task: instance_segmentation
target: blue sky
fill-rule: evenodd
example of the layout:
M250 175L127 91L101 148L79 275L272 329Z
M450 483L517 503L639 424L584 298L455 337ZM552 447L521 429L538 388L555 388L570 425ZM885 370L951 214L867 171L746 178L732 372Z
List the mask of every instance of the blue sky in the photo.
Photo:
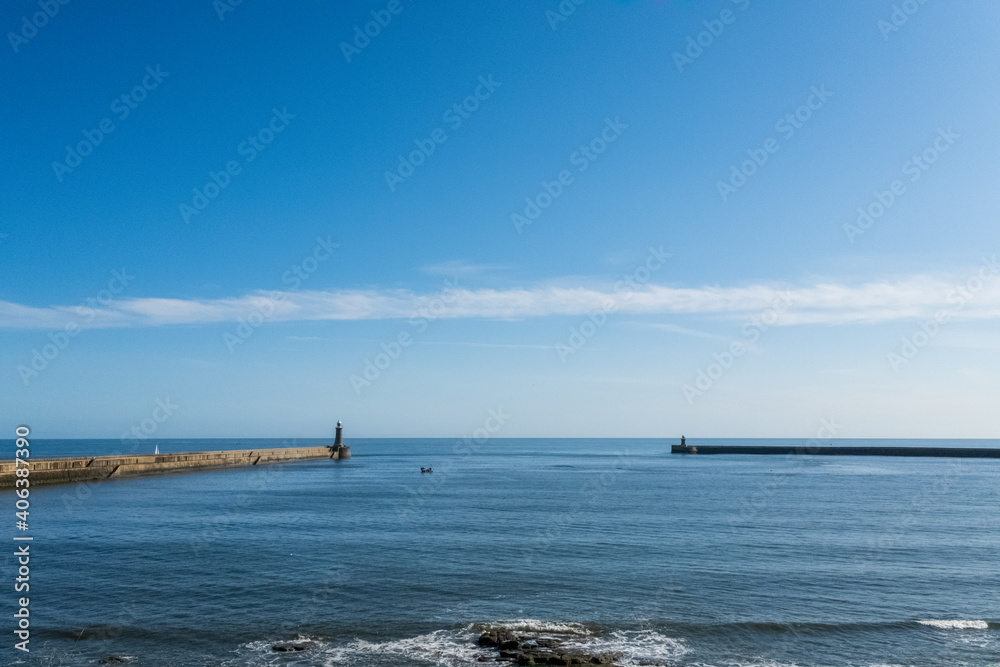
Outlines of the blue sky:
M178 406L148 437L325 437L339 417L354 436L466 436L500 408L506 416L496 436L814 437L823 419L836 419L838 437L995 437L1000 309L998 198L1000 8L991 3L788 2L544 2L500 8L476 3L282 3L251 0L232 6L206 0L177 7L134 5L112 11L72 2L45 18L37 2L16 1L2 10L5 95L0 234L1 429L29 423L37 437L115 437L152 416L160 399Z

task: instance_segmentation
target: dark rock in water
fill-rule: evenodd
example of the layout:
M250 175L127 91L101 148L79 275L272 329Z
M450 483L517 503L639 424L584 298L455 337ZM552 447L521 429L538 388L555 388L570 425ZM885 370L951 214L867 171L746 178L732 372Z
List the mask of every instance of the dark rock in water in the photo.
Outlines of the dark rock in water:
M117 664L126 663L127 661L126 659L115 656L110 656L100 660L98 664Z
M540 637L537 633L515 634L512 630L501 628L489 628L479 636L478 642L480 646L498 649L495 660L503 662L515 662L519 665L551 665L559 667L567 667L591 665L600 665L611 666L622 659L622 655L618 653L588 653L577 645L568 651L564 645L567 641L574 638L568 635L564 638L548 636Z
M295 652L308 650L316 646L316 642L310 641L305 641L301 642L284 642L273 645L271 650L278 652Z
M515 649L517 645L517 640L514 634L511 630L503 628L489 630L481 634L478 640L478 646L498 647L505 643L513 641Z

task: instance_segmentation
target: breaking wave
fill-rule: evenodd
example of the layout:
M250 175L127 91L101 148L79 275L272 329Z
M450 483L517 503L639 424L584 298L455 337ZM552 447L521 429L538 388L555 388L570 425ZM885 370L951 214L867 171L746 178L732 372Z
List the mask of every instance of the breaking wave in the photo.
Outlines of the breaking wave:
M590 653L621 653L623 657L619 664L624 665L667 665L691 650L681 640L669 637L652 630L643 631L614 631L605 636L582 640L570 640L565 643L565 647L586 651Z
M623 656L616 664L626 667L678 665L683 659L692 660L689 634L697 625L677 624L672 628L603 631L595 624L529 619L510 619L491 622L474 623L400 639L381 641L358 639L340 641L302 636L297 640L311 642L311 649L293 653L280 653L273 650L275 643L288 640L254 641L241 645L232 660L222 663L228 667L293 665L303 667L398 667L403 664L429 667L470 667L495 660L495 649L479 647L475 641L486 628L505 628L529 637L557 636L565 649L590 654L617 653ZM871 629L903 629L927 626L943 630L986 630L1000 627L994 622L983 620L943 620L934 619L878 624L820 624L742 623L701 626L702 630L733 632L741 627L765 634L791 632L813 635L832 632ZM782 663L766 657L748 658L710 663L718 667L796 667L791 663Z
M984 620L917 620L919 624L935 627L941 629L957 629L961 630L970 629L989 629L989 623Z
M581 623L543 621L531 619L516 619L486 623L475 623L456 630L440 630L408 638L377 642L358 639L346 642L330 642L302 636L297 640L314 642L311 649L293 654L273 652L274 641L254 641L241 646L238 658L226 665L295 665L323 667L397 666L401 664L430 665L437 667L465 667L481 664L485 658L491 662L495 652L475 645L479 632L486 627L504 627L517 632L540 636L557 635L565 638L564 646L570 649L596 653L617 652L624 656L618 664L625 666L637 665L656 666L668 665L689 650L681 641L650 630L612 632L600 637Z
M474 635L467 631L438 630L433 632L413 637L382 642L374 642L358 639L344 643L317 641L313 649L294 654L295 665L322 667L364 665L397 665L410 662L445 667L461 667L474 664L483 652L474 644ZM267 641L256 641L244 645L241 652L253 654L252 665L288 664L289 654L277 654L271 649L275 642ZM235 666L249 664L245 661L249 656L244 656L241 661L230 663Z
M565 622L555 622L530 619L516 619L480 624L475 624L475 628L486 627L505 628L517 632L540 633L552 633L578 635L589 635L593 633L584 625L579 623Z

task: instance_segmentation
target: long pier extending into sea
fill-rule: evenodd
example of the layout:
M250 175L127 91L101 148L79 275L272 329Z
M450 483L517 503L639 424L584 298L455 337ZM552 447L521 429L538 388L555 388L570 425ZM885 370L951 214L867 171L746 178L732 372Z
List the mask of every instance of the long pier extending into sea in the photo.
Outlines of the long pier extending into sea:
M978 448L924 447L895 447L805 446L702 445L685 445L672 445L671 452L677 454L729 454L762 455L869 456L927 457L992 458L1000 458L1000 449Z
M26 457L0 461L0 488L14 487L19 479L33 485L99 481L115 478L215 469L313 459L345 460L351 457L350 447L344 444L342 422L338 421L333 444L325 446L196 452L136 455L84 456L38 459ZM18 455L28 451L18 449Z
M22 459L20 466L14 459L0 461L0 488L15 486L17 468L24 469L27 462L29 472L28 478L31 485L53 484L103 480L116 478L254 465L310 459L345 459L350 457L350 448L341 444L333 446L216 451L166 454L52 458L42 459Z

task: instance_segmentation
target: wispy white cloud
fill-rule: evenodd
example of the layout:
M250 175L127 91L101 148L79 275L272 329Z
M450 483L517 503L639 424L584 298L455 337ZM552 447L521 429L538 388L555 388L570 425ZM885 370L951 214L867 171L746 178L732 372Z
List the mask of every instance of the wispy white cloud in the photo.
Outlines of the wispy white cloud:
M731 336L730 337L680 326L668 323L644 323L643 327L667 332L722 341L731 341L735 339Z
M518 349L554 349L555 345L521 344L489 343L465 341L417 341L417 344L424 345L438 345L489 348Z
M265 319L270 322L344 320L405 319L429 312L439 319L479 318L519 319L561 315L583 315L614 302L618 312L640 315L698 314L742 318L765 312L784 298L791 302L776 325L873 323L930 317L944 309L955 319L1000 319L1000 279L988 280L959 309L958 285L966 282L918 276L902 280L854 285L826 283L802 287L767 285L683 288L649 285L628 293L581 287L543 286L515 289L454 289L439 293L420 294L405 290L361 290L258 292L233 298L205 299L136 298L113 301L103 307L93 309L67 306L38 307L0 301L0 328L35 329L61 328L71 321L82 328L140 327L237 321L252 312L270 313ZM677 333L693 332L674 328Z
M504 270L512 268L506 265L494 264L475 264L460 260L455 260L451 261L424 266L420 269L427 274L451 278L465 278L477 276L496 271Z

